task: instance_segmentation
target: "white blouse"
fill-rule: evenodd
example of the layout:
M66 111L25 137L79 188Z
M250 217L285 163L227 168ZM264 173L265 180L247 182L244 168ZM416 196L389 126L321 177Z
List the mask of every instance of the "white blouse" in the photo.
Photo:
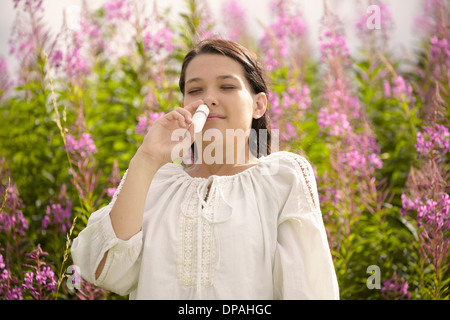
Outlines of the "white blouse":
M116 238L109 214L126 177L126 172L110 203L104 207L91 214L86 228L74 239L71 249L73 261L80 269L81 275L85 280L103 288L121 295L130 294L129 299L253 299L257 300L280 299L339 299L339 289L320 209L315 178L311 165L305 158L291 152L281 151L262 157L256 165L232 176L221 176L213 175L208 178L190 177L181 164L167 163L158 170L151 183L145 205L142 229L127 241ZM95 273L104 253L109 250L105 265L99 277L95 280ZM206 200L207 189L211 182L210 191Z

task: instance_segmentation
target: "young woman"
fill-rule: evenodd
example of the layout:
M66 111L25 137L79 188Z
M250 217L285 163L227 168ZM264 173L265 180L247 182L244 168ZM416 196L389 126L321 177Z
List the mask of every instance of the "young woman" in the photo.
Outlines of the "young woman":
M267 90L260 65L254 53L236 43L219 39L209 39L201 42L185 56L179 83L183 98L182 106L158 119L151 128L133 158L111 202L91 215L87 226L72 243L73 262L80 268L82 277L93 284L122 295L130 294L131 299L339 299L338 285L320 209L315 178L311 166L303 156L284 151L271 153L269 118L267 114ZM195 146L195 162L191 165L176 164L171 151L182 142L172 137L174 132L180 128L187 132L185 141ZM201 104L206 104L210 112L201 134L194 134L192 116ZM230 136L229 133L249 132L256 134Z

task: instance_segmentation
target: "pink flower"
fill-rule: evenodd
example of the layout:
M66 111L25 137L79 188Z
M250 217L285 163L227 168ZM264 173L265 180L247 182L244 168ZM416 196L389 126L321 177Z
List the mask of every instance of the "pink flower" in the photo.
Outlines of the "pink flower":
M139 117L138 120L138 124L137 124L135 129L135 133L139 135L139 134L143 134L147 133L145 132L147 128L147 117Z
M411 297L411 293L407 291L410 284L399 277L395 274L388 280L384 281L381 290L381 294L384 299L393 300L400 300Z
M404 193L401 197L402 201L402 207L401 212L404 217L407 211L409 211L417 213L417 226L420 227L424 225L426 227L431 227L435 226L439 229L444 230L450 230L450 196L445 193L441 195L439 202L434 200L425 198L422 201L420 198L413 200L409 199Z
M416 203L420 200L412 200L409 198L403 193L401 196L402 203L402 207L401 212L403 216L405 215L405 211L414 210L418 207L418 203Z
M48 253L42 250L39 244L38 244L36 249L26 254L27 260L33 263L32 265L28 264L24 265L31 268L35 271L31 272L26 272L22 289L30 292L34 299L47 299L56 289L56 279L54 271L50 268L44 260L45 256L48 256Z
M345 66L352 66L352 61L350 55L349 49L347 45L346 37L343 35L333 30L327 29L323 32L323 35L319 37L319 47L321 54L321 62L329 61L337 59L341 59Z
M321 108L318 115L318 124L321 129L327 129L329 134L332 136L341 136L345 134L349 134L352 130L346 114L337 112L330 112L328 108Z
M11 183L11 184L7 191L7 199L5 207L0 213L0 231L7 233L12 233L15 238L17 235L24 236L26 231L28 229L28 223L21 209L24 207L20 198L19 197L19 193L15 184ZM4 188L3 185L0 189L0 194L4 195Z
M148 117L144 116L140 116L138 119L138 123L135 130L135 134L139 134L144 136L151 127L156 120L165 115L165 113L163 112L156 113L152 112L148 113Z
M232 1L227 1L223 2L222 7L222 14L224 23L228 31L227 36L228 39L234 41L238 41L243 34L245 34L247 27L247 21L245 9L240 5L238 1L234 0L230 0Z
M297 136L296 130L291 122L286 122L284 125L284 129L282 133L281 131L280 138L283 141L288 141L288 140L296 138Z
M122 21L126 21L130 19L131 15L131 6L129 2L124 0L110 0L104 4L104 9L107 20L112 21L113 23Z
M166 56L172 52L174 48L173 39L173 32L165 26L162 26L162 28L155 32L149 30L144 33L143 43L145 51L151 52L153 57L161 58Z
M112 198L117 188L107 188L107 193L108 197L111 197Z
M341 163L347 165L345 166L349 166L351 170L356 170L365 166L366 164L366 160L365 155L356 150L351 150L351 151L343 153L341 159Z
M441 154L445 154L450 151L450 134L448 129L445 125L436 124L434 128L432 127L424 127L422 132L417 132L417 142L415 145L419 157L428 155L434 151Z
M89 74L90 70L90 66L88 62L87 63L87 58L83 56L80 48L73 48L66 56L66 72L70 78L75 78Z
M8 270L6 269L4 269L0 275L0 280L7 280L10 276L10 274Z
M394 79L394 82L393 95L400 100L404 100L406 99L410 100L412 97L412 87L404 81L403 77L399 76L398 77Z
M50 224L57 226L61 231L61 232L65 233L71 225L71 220L72 208L71 201L67 199L67 203L64 208L60 203L55 203L50 205L46 207L46 215L42 221L42 228L47 229Z
M59 68L62 62L63 58L63 54L61 50L55 50L50 56L49 60L51 65L55 68Z
M269 110L271 118L276 122L276 120L280 117L281 113L281 109L279 95L277 92L273 92L273 91L269 89L268 92L268 102L270 106L270 108Z
M0 97L11 88L13 84L9 77L8 71L8 67L6 59L4 57L0 57Z
M390 86L389 81L385 80L383 82L383 86L384 90L385 98L388 99L391 97L391 90Z
M155 113L151 112L149 115L149 117L151 125L158 119L166 114L163 112Z
M302 85L294 86L288 88L286 93L283 94L283 106L286 108L292 108L294 104L299 107L301 111L302 110L306 110L311 104L310 92L309 87L305 84Z
M300 45L306 33L307 28L303 20L301 12L297 10L291 10L288 6L288 2L285 0L274 0L270 2L270 6L276 17L275 21L267 27L268 32L265 33L260 41L260 46L265 53L264 56L264 62L266 69L270 72L282 66L289 63L288 57L291 52L294 53L298 50L296 47Z
M9 54L14 54L15 58L20 59L24 57L26 57L30 55L33 55L35 47L34 46L34 39L33 41L32 36L31 34L29 35L23 35L23 37L20 42L17 43L10 46L10 49Z
M74 139L72 135L68 134L66 136L66 149L67 149L69 153L82 155L80 156L84 158L93 154L97 152L97 149L93 140L90 134L88 133L83 133L78 141Z
M370 163L371 167L370 171L372 171L375 169L381 169L383 166L383 164L378 154L373 153L368 156L369 165Z
M388 35L392 32L394 26L394 22L392 14L389 8L386 4L379 1L377 5L379 9L380 17L379 21L380 23L380 29L373 28L369 28L367 24L368 20L375 12L367 12L366 7L362 7L365 9L358 19L355 26L358 33L363 40L368 41L374 41L372 37L369 36L372 34L380 34L383 41L383 46L389 39ZM372 45L377 45L376 43L372 43Z
M34 278L34 273L32 272L26 272L25 275L24 281L26 286L28 287L32 287L33 286Z

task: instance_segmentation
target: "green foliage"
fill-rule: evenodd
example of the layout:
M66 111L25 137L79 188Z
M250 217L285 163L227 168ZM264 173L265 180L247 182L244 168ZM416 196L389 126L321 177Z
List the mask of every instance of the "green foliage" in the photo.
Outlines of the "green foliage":
M24 254L39 244L49 254L47 258L62 283L67 268L71 262L69 243L86 225L90 214L110 202L105 189L117 187L118 182L110 178L123 175L130 160L143 140L143 135L136 133L139 117L159 112L167 112L180 105L182 97L178 85L178 73L184 56L203 35L213 30L214 25L206 19L206 6L196 0L185 0L186 11L181 12L179 25L167 26L174 31L175 48L163 59L156 58L154 52L147 49L141 29L128 43L131 54L112 59L103 51L93 52L90 72L79 77L57 76L51 79L46 67L54 68L44 54L45 45L35 52L36 59L31 70L20 70L30 76L7 94L0 90L0 152L23 201L23 213L29 224L29 232L19 241L10 234L0 234L0 248L9 246L8 256L11 273L23 275ZM381 290L367 288L368 266L380 266L382 282L397 277L408 281L412 299L448 299L450 295L448 272L436 275L432 265L420 254L421 242L415 222L401 215L402 197L411 167L417 167L416 134L429 119L423 109L431 102L417 92L427 91L436 86L430 67L430 49L425 45L418 55L417 67L426 72L424 79L412 73L403 74L413 85L413 97L385 97L383 85L385 80L392 84L403 61L390 62L393 58L378 59L368 53L359 61L354 61L349 78L376 140L383 166L365 178L354 179L349 169L336 168L336 152L341 141L328 137L318 124L319 111L324 106L323 97L326 86L320 62L308 57L301 68L293 68L288 61L267 75L270 90L281 103L289 88L308 87L311 102L305 111L296 102L288 106L277 121L281 133L285 133L288 124L294 128L295 136L282 141L281 148L304 155L315 167L323 214L339 284L341 299L384 299ZM71 206L72 229L64 232L57 228L40 231L46 209L65 187ZM93 156L78 159L66 150L62 135L78 138L84 133L89 133L98 149ZM450 105L448 80L438 79L444 106ZM104 9L98 9L90 17L102 25L107 25ZM92 298L124 299L119 296L91 289ZM62 285L57 298L64 299L80 298ZM100 29L105 41L111 40L117 28L109 26L107 31ZM363 120L355 125L355 131L361 133ZM341 193L341 199L329 192L337 188ZM5 184L5 172L0 171L1 183ZM364 186L374 187L375 192L365 191ZM444 112L448 120L450 108ZM251 49L264 56L256 47Z
M378 76L381 70L386 71L386 67L382 65L376 67L371 70L368 60L356 63L356 75L358 80L359 94L360 101L365 105L374 131L376 135L381 157L383 161L383 167L380 172L382 176L387 178L390 185L392 185L396 194L394 201L395 205L401 206L400 196L407 179L410 167L416 164L416 152L415 148L417 129L421 121L417 114L421 106L419 101L415 104L411 105L408 101L402 101L395 97L385 98L383 91L383 79Z

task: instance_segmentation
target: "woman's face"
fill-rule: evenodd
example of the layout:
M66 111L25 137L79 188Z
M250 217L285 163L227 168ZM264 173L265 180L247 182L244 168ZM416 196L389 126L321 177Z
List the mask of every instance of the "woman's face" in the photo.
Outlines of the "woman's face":
M267 103L267 99L264 93L253 93L245 75L243 67L236 61L231 58L217 54L200 54L191 60L186 69L184 101L184 106L201 99L210 109L210 114L202 132L208 129L213 128L219 129L225 138L226 133L226 129L241 129L245 132L251 128L252 119L261 117L266 110Z

